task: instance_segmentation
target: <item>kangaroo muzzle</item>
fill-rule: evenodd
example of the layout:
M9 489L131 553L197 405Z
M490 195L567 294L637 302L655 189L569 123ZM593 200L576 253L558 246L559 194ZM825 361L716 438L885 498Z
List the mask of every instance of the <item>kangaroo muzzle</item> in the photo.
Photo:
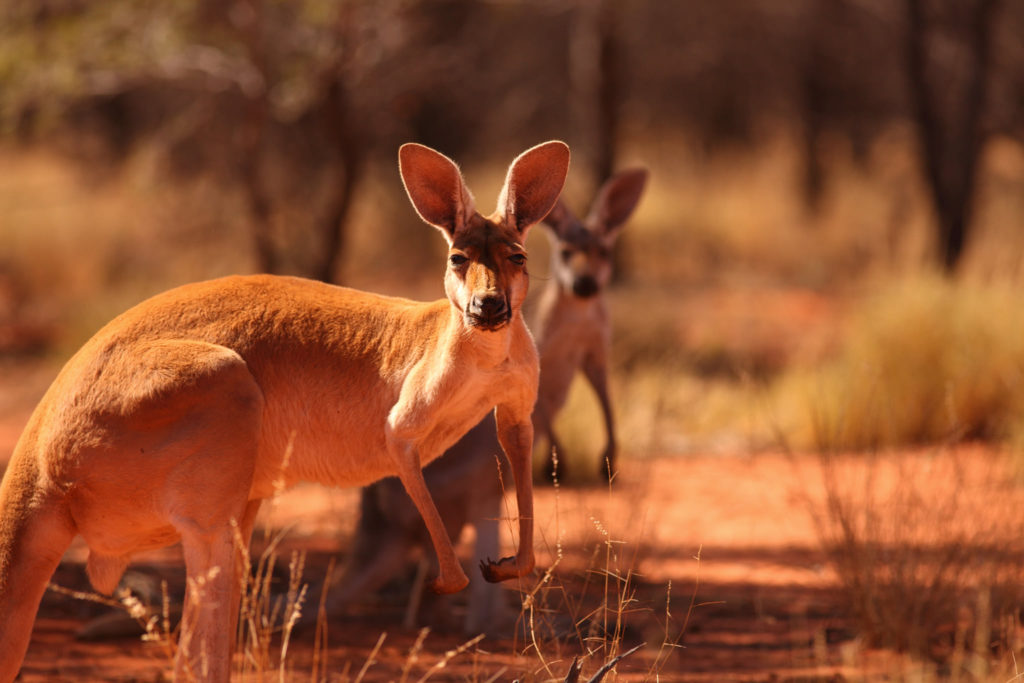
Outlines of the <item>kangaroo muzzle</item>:
M468 321L472 326L491 331L499 329L508 323L511 318L511 312L506 297L499 294L489 294L481 296L472 296L466 311Z

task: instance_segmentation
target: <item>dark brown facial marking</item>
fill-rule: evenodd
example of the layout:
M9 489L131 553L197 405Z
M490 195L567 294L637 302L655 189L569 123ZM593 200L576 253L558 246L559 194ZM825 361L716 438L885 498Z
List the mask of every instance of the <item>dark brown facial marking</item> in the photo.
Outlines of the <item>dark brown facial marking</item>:
M474 328L490 331L499 330L510 322L513 314L510 292L514 282L526 275L526 252L513 236L511 230L480 217L476 219L485 223L482 228L473 230L464 235L457 235L449 256L449 265L463 283L467 294L463 310L467 323Z

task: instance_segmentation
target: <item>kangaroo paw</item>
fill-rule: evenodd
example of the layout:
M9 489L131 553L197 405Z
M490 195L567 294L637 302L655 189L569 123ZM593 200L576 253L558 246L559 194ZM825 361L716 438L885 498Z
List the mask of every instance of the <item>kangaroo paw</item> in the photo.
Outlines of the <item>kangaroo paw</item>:
M526 572L521 572L514 557L505 557L496 562L489 558L485 561L481 560L480 565L480 569L484 579L488 582L492 583L496 583L510 579L520 577Z

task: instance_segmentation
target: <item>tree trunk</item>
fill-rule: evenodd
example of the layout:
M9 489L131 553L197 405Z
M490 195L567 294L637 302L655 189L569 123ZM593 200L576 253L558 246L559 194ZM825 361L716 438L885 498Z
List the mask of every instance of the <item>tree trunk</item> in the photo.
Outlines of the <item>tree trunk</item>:
M263 44L264 20L261 4L255 0L250 0L247 4L246 20L237 24L239 33L251 63L260 76L259 90L255 92L243 92L245 107L240 134L240 147L238 159L238 171L249 210L257 267L260 272L275 273L280 269L280 257L273 238L272 213L272 198L264 183L261 170L266 138L266 132L270 115L267 89L268 77L265 48Z
M570 71L572 124L579 136L583 166L587 172L586 195L592 198L602 184L617 170L622 92L622 75L626 70L620 37L622 16L617 7L618 0L581 0L576 5L570 40ZM613 252L613 280L620 281L626 277L628 268L624 257L629 239L628 233L620 239L620 247Z
M276 273L280 267L280 258L273 237L271 200L263 181L261 171L261 162L266 122L266 103L262 101L253 101L247 105L246 119L244 123L242 149L239 158L239 171L248 207L252 229L254 247L258 271L266 273Z
M981 126L988 88L993 20L999 0L976 0L970 4L956 0L906 0L907 16L907 64L912 110L916 121L925 173L935 210L940 263L947 273L955 272L964 250L971 222L978 164L985 137ZM953 38L941 53L936 44L944 38ZM943 11L942 26L937 26L936 9Z
M311 267L311 276L326 282L338 280L337 269L345 244L345 229L365 160L365 146L358 130L352 119L348 96L338 75L327 88L322 114L323 118L322 125L333 148L335 160L334 167L343 175L331 191L325 208L317 218L317 227L323 238L321 256Z
M578 130L591 188L594 192L616 169L621 93L621 50L617 38L619 14L616 10L616 0L581 1L577 5L571 31L570 54L571 108L574 128Z

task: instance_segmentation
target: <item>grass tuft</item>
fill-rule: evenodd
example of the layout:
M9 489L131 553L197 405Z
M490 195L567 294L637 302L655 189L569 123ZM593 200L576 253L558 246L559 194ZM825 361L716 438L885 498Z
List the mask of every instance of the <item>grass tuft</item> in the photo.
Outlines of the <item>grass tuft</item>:
M925 274L885 286L864 300L836 357L817 368L793 371L777 385L776 404L780 412L791 416L780 421L794 446L829 451L862 450L884 447L957 442L976 439L1008 439L1024 432L1024 316L1018 315L1018 297L1009 286L957 282Z
M821 455L824 498L813 508L818 531L860 635L867 646L899 650L959 680L1006 680L1021 652L1019 623L1024 607L1020 568L1024 560L1023 527L1019 513L1022 496L1003 457L981 449L962 448L945 451L924 451L906 455L872 453L853 456Z

